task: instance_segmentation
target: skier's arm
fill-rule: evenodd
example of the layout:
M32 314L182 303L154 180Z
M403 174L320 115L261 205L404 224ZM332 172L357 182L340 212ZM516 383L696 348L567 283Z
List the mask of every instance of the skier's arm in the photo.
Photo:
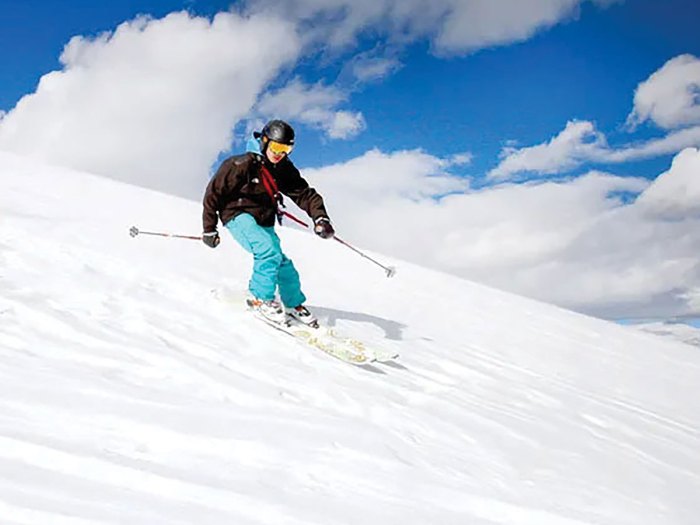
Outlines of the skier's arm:
M290 171L285 179L286 185L280 190L289 197L316 222L322 218L329 219L322 197L314 188L310 187L307 181L302 178L296 167L289 165Z
M224 195L230 194L237 184L239 176L239 166L230 160L226 160L220 167L215 175L210 181L206 189L203 200L203 212L202 216L203 232L212 232L216 231L218 223L218 213L222 206L222 199Z

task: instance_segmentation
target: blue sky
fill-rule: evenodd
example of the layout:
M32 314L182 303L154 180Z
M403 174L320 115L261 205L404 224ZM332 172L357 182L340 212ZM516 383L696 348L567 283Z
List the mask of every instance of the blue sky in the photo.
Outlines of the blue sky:
M700 142L700 39L697 35L700 2L688 0L518 0L501 10L478 0L249 0L244 3L158 0L135 2L0 0L0 149L196 199L221 158L244 149L245 135L271 117L284 117L296 127L299 139L292 158L325 196L338 230L365 247L509 290L605 317L667 317L700 315L700 204L700 184L694 176Z

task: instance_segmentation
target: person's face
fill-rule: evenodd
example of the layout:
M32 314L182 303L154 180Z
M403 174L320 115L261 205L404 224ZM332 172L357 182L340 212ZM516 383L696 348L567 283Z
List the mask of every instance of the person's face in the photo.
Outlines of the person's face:
M282 160L286 155L287 154L283 152L277 153L273 152L269 147L266 150L266 155L268 159L272 164L276 164Z
M281 161L284 157L290 153L293 147L292 145L288 145L279 143L274 141L270 141L267 143L266 154L267 158L271 163L276 164Z

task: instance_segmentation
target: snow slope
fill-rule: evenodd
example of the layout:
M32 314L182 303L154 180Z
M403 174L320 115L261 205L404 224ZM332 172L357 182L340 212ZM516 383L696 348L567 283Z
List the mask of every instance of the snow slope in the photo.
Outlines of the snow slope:
M573 313L377 255L385 263L398 265L398 276L388 280L378 268L340 245L287 227L280 230L284 246L299 268L310 303L329 324L376 344L400 350L400 365L360 369L305 348L248 318L234 301L244 290L250 266L248 256L227 236L216 251L196 241L128 236L129 226L199 234L200 204L0 153L0 524L73 525L104 524L463 525L697 524L700 516L700 353L693 347Z

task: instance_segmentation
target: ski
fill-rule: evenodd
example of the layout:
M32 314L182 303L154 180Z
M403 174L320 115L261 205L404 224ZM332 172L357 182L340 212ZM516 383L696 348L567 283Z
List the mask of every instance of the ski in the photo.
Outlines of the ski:
M333 357L350 364L357 365L368 365L378 360L374 352L366 348L361 342L348 338L339 337L330 330L320 326L316 328L291 320L281 323L274 322L252 311L254 318L273 328L290 336L306 346L319 350Z
M301 344L313 349L319 350L342 361L355 365L365 365L375 363L390 363L398 359L398 352L368 344L356 338L340 334L333 328L324 326L322 322L316 321L315 325L308 325L288 317L284 323L278 323L266 318L254 309L246 305L244 298L237 293L228 293L224 290L215 289L211 292L217 299L242 308L255 319L273 328L294 338Z
M328 336L336 340L341 341L345 344L353 347L362 352L367 352L371 354L376 362L388 362L396 360L399 356L398 352L393 352L389 350L379 348L372 346L368 347L366 343L352 337L344 336L337 333L334 329L330 328L320 327L320 329L325 330Z

